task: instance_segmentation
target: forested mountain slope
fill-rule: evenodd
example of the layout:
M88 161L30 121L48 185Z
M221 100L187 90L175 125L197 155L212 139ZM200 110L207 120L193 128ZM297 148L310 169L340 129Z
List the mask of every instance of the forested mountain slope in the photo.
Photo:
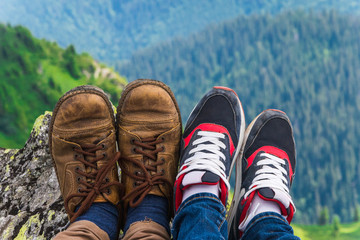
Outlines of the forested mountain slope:
M44 38L58 42L63 47L73 44L80 52L84 51L89 53L97 59L112 65L117 61L129 58L134 51L165 41L178 36L183 37L200 30L210 23L218 23L224 20L233 18L241 14L245 15L262 13L275 14L284 10L302 8L317 11L324 9L336 9L343 12L358 13L360 9L360 0L304 0L300 1L296 0L238 0L183 0L179 1L161 0L100 0L96 1L90 0L75 1L17 0L0 0L0 21L24 25L37 37Z
M52 110L60 96L73 87L84 84L93 84L101 87L110 94L114 103L117 102L122 90L126 83L126 80L110 69L96 62L87 54L76 55L75 48L71 45L65 49L60 48L56 43L34 38L26 28L19 26L13 27L0 24L0 147L7 148L11 148L22 147L29 136L31 128L36 118L46 110Z
M263 110L269 108L278 108L287 112L293 124L297 146L297 170L293 192L298 211L295 221L305 223L315 223L322 207L328 206L331 215L335 213L340 215L342 221L351 221L356 206L359 202L360 176L359 154L360 130L358 122L360 118L360 19L356 17L347 17L332 11L323 13L289 12L274 16L267 15L242 17L211 27L186 39L179 39L139 52L132 57L129 63L120 66L118 70L129 79L144 77L161 80L169 84L175 93L185 121L193 106L212 85L224 85L235 89L239 95L244 106L247 123Z
M174 36L182 36L200 29L212 22L218 22L236 16L239 12L239 4L234 1L223 1L219 0L201 1L186 0L182 1L157 0L153 1L135 0L106 0L92 1L88 0L78 1L53 1L35 0L31 1L21 0L0 0L0 21L27 26L36 36L56 41L62 46L73 44L81 51L87 51L97 58L112 63L121 59L129 58L134 50L169 39Z

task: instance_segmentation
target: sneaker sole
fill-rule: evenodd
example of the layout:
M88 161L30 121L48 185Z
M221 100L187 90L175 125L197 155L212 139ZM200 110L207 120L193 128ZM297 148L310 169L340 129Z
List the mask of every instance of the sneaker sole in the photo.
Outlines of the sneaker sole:
M234 91L230 89L231 91L235 93L236 97L240 107L241 111L240 110L241 116L241 121L240 132L238 141L238 145L236 146L234 155L234 159L230 167L229 175L227 179L229 182L232 174L233 168L235 166L236 173L236 177L235 186L238 185L238 182L241 186L241 176L239 178L238 175L239 174L241 175L241 160L239 164L238 158L239 159L242 155L243 141L245 133L245 116L241 102L237 95ZM236 166L235 164L236 162Z
M241 116L240 118L241 120L240 133L239 135L238 144L235 149L234 158L230 167L229 175L227 179L229 182L235 165L235 182L234 193L233 197L231 201L230 208L228 213L231 213L231 211L236 205L236 209L239 201L237 197L235 196L240 195L235 193L240 192L240 188L238 191L237 189L241 187L242 175L242 170L241 159L242 157L245 144L244 145L245 127L245 116L241 101L235 91L229 88L219 87L213 87L216 89L220 89L232 92L235 94L237 100L241 110L240 112ZM227 218L230 219L230 215L228 214Z
M241 191L242 167L242 157L245 145L249 135L250 131L252 128L257 119L259 118L262 113L261 113L257 115L257 116L247 127L244 135L245 135L243 140L241 150L242 148L241 156L239 156L239 158L237 162L237 166L239 166L239 174L238 171L236 177L239 177L240 179L238 183L237 181L234 189L234 193L233 200L231 205L227 216L228 226L228 233L230 234L230 230L233 225L233 221L235 220L235 217L241 197ZM234 233L238 230L234 229ZM229 237L230 240L230 235Z

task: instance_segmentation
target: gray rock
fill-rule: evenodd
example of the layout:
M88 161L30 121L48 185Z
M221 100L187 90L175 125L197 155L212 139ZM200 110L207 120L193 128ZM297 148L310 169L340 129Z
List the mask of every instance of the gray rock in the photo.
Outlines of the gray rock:
M51 112L46 112L38 118L35 123L30 136L23 149L0 149L0 229L0 239L49 239L64 228L68 221L63 205L63 201L61 195L56 175L50 155L48 145L48 126L51 116Z

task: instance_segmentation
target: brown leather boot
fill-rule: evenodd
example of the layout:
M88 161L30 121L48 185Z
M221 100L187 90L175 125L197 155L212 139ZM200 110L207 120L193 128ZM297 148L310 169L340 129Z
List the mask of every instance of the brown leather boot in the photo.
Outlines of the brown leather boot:
M127 85L119 101L119 105L117 109L118 139L119 150L122 156L119 162L122 172L121 181L124 185L125 189L124 203L125 213L128 206L135 207L139 205L147 194L151 194L168 198L170 208L169 215L173 214L173 187L178 166L179 152L179 147L182 131L180 112L174 96L169 87L161 82L153 80L136 80Z
M118 180L118 175L116 163L120 156L116 151L116 134L114 113L110 102L108 98L102 90L93 86L81 86L73 89L66 93L58 102L53 112L49 133L49 143L51 155L54 162L56 172L65 206L66 211L71 222L72 222L89 208L93 202L110 202L118 206L123 191L122 186ZM74 212L77 206L79 206L78 211Z

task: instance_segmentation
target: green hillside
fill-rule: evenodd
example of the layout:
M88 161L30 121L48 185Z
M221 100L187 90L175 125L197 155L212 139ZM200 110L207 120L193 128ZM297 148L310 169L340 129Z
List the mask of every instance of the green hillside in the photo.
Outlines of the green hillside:
M360 239L360 222L355 223L347 224L340 224L339 230L337 234L334 230L334 225L316 226L318 225L301 225L293 224L292 226L294 230L295 235L299 236L303 240L327 240L331 239L346 240L356 240Z
M36 118L46 110L51 110L54 106L60 96L67 91L76 86L84 84L92 84L100 86L106 91L111 94L112 100L116 102L121 93L123 87L126 83L126 80L110 69L96 62L87 54L76 54L74 47L71 45L65 49L60 48L56 43L34 38L26 28L19 26L13 27L0 24L0 147L9 147L13 148L23 146L29 135L32 126Z
M210 27L186 39L177 39L140 52L134 55L128 63L120 66L118 70L129 79L149 77L161 80L169 84L175 93L185 120L196 102L214 85L224 85L235 89L241 98L248 124L260 111L269 108L278 108L287 112L293 124L297 146L298 163L293 192L298 211L295 217L295 222L308 223L315 223L322 208L326 206L330 209L330 216L336 213L341 217L341 221L351 221L355 211L355 206L359 204L360 180L359 148L360 130L357 123L360 118L360 41L360 18L345 16L332 11L323 13L289 12L274 16L264 15L241 16L234 20Z
M264 13L275 14L285 10L302 8L317 11L324 9L336 9L342 12L349 12L358 14L360 10L360 0L354 0L286 0L243 0L239 1L227 0L183 0L179 1L159 0L148 1L142 0L105 0L91 1L87 0L77 1L15 0L0 0L0 21L23 25L30 29L35 36L56 41L62 46L74 45L80 51L88 52L93 56L112 65L117 61L130 58L134 51L177 37L185 37L204 28L211 23L217 23L234 18L240 14L245 15Z

